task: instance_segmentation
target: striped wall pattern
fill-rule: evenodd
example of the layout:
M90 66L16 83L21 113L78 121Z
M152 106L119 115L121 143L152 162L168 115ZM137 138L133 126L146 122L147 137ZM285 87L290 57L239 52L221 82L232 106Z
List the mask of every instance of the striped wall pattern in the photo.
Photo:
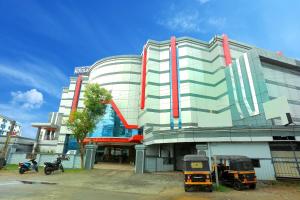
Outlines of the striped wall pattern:
M284 68L278 64L273 64L262 62L262 66L266 84L268 92L270 99L272 99L283 96L287 97L290 110L292 118L295 124L300 125L300 72L296 70L292 70ZM274 119L274 125L280 125L280 119Z
M285 63L291 66L298 66L295 61L233 40L229 40L227 36L216 36L210 42L205 42L188 37L178 38L160 42L149 40L145 45L141 56L131 55L109 57L98 61L92 65L88 76L83 76L78 103L78 109L83 108L83 93L86 83L97 83L112 93L114 103L128 124L138 127L144 127L145 139L152 137L152 132L191 128L196 127L200 128L233 127L249 126L253 127L270 126L278 124L276 120L266 120L262 104L274 98L286 95L292 112L292 116L295 122L300 122L300 86L300 75L299 71L288 68L279 64L266 62L261 58L270 58L279 63ZM63 114L64 119L68 119L71 110L76 84L76 78L71 78L69 88L64 88L60 105L59 112ZM64 135L69 133L63 123L60 130L59 145L64 143Z
M70 79L70 83L69 87L67 87L63 88L62 94L58 111L62 116L61 125L59 131L59 132L56 150L57 153L62 153L64 148L64 145L66 141L66 135L71 133L67 128L65 124L68 119L69 119L72 108L72 106L75 111L75 108L81 110L84 106L83 101L85 86L88 82L88 76L81 76L81 77L78 81L78 77L71 77ZM76 83L78 83L77 85L80 89L80 92L77 91L77 96L76 94ZM74 99L77 99L76 102L74 102Z
M141 83L142 61L141 56L118 56L114 57L108 58L97 62L91 66L89 78L89 83L97 83L112 93L113 101L114 103L128 124L136 126L138 123L138 113L142 102L140 101L141 97ZM143 68L146 67L147 60L143 61ZM147 52L145 49L144 54L144 58L147 58Z
M227 86L224 68L225 67L222 40L218 39L210 43L198 42L186 39L177 39L173 38L168 42L161 42L149 41L146 45L148 48L147 55L146 102L144 110L139 112L139 126L143 126L156 129L165 129L180 128L181 123L183 128L192 126L203 127L225 126L230 127L232 123L229 98L227 92ZM177 71L179 93L178 98L179 103L177 108L179 112L176 116L180 114L180 118L174 117L174 106L173 95L175 94L172 87L174 85L173 72L173 63L177 64ZM233 58L241 56L246 50L238 46L234 46L231 53ZM176 62L173 62L172 46L172 42L176 44Z
M225 69L227 86L228 86L228 93L231 107L232 119L234 126L267 126L271 125L271 121L265 119L263 107L263 103L270 100L262 71L262 68L260 63L259 56L255 50L252 50L247 53L243 53L240 57L232 60L231 66Z

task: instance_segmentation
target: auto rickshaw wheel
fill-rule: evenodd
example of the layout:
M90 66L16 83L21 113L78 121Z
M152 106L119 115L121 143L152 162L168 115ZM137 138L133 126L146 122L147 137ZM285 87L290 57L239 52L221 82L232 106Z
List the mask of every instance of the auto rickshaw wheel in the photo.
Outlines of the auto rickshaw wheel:
M185 192L189 192L190 186L188 185L184 185Z
M242 184L241 182L237 181L236 180L233 184L233 187L234 189L239 191L242 190L243 185Z
M212 192L213 190L213 186L210 186L206 189L208 189L208 192Z
M255 188L256 190L256 184L251 184L249 187L249 188L254 190Z

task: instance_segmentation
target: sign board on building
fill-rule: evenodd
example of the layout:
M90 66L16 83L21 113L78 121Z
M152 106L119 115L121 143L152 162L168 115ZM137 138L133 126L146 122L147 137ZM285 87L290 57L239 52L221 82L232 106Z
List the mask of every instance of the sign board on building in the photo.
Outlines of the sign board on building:
M75 67L75 69L74 74L77 75L88 75L90 67L88 66L83 66L79 67Z

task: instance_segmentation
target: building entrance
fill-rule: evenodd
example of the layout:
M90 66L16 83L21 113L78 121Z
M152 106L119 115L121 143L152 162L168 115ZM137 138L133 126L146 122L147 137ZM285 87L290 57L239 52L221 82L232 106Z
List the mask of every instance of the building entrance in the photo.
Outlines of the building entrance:
M196 147L196 143L176 143L178 144L174 144L175 160L175 170L179 170L179 171L183 170L183 158L185 155L192 154L197 154Z
M96 152L95 162L97 163L102 162L117 163L121 163L134 164L135 158L135 151L134 146L125 146L117 145L103 146L99 145Z

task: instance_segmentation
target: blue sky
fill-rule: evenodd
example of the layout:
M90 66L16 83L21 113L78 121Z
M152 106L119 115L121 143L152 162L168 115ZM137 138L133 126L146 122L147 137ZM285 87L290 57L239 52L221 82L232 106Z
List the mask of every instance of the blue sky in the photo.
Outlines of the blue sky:
M285 1L275 0L228 0L224 1L212 0L173 0L129 1L112 0L108 1L58 0L38 1L28 0L24 1L18 0L0 1L0 113L15 119L23 124L23 136L34 137L36 131L30 127L30 122L46 122L48 113L58 109L62 86L68 86L69 78L73 73L75 66L90 65L103 57L122 54L140 54L143 46L148 39L161 40L169 39L173 35L178 36L189 36L208 41L215 35L225 33L231 38L263 48L274 51L282 51L284 55L300 59L300 11L300 1L296 0Z

